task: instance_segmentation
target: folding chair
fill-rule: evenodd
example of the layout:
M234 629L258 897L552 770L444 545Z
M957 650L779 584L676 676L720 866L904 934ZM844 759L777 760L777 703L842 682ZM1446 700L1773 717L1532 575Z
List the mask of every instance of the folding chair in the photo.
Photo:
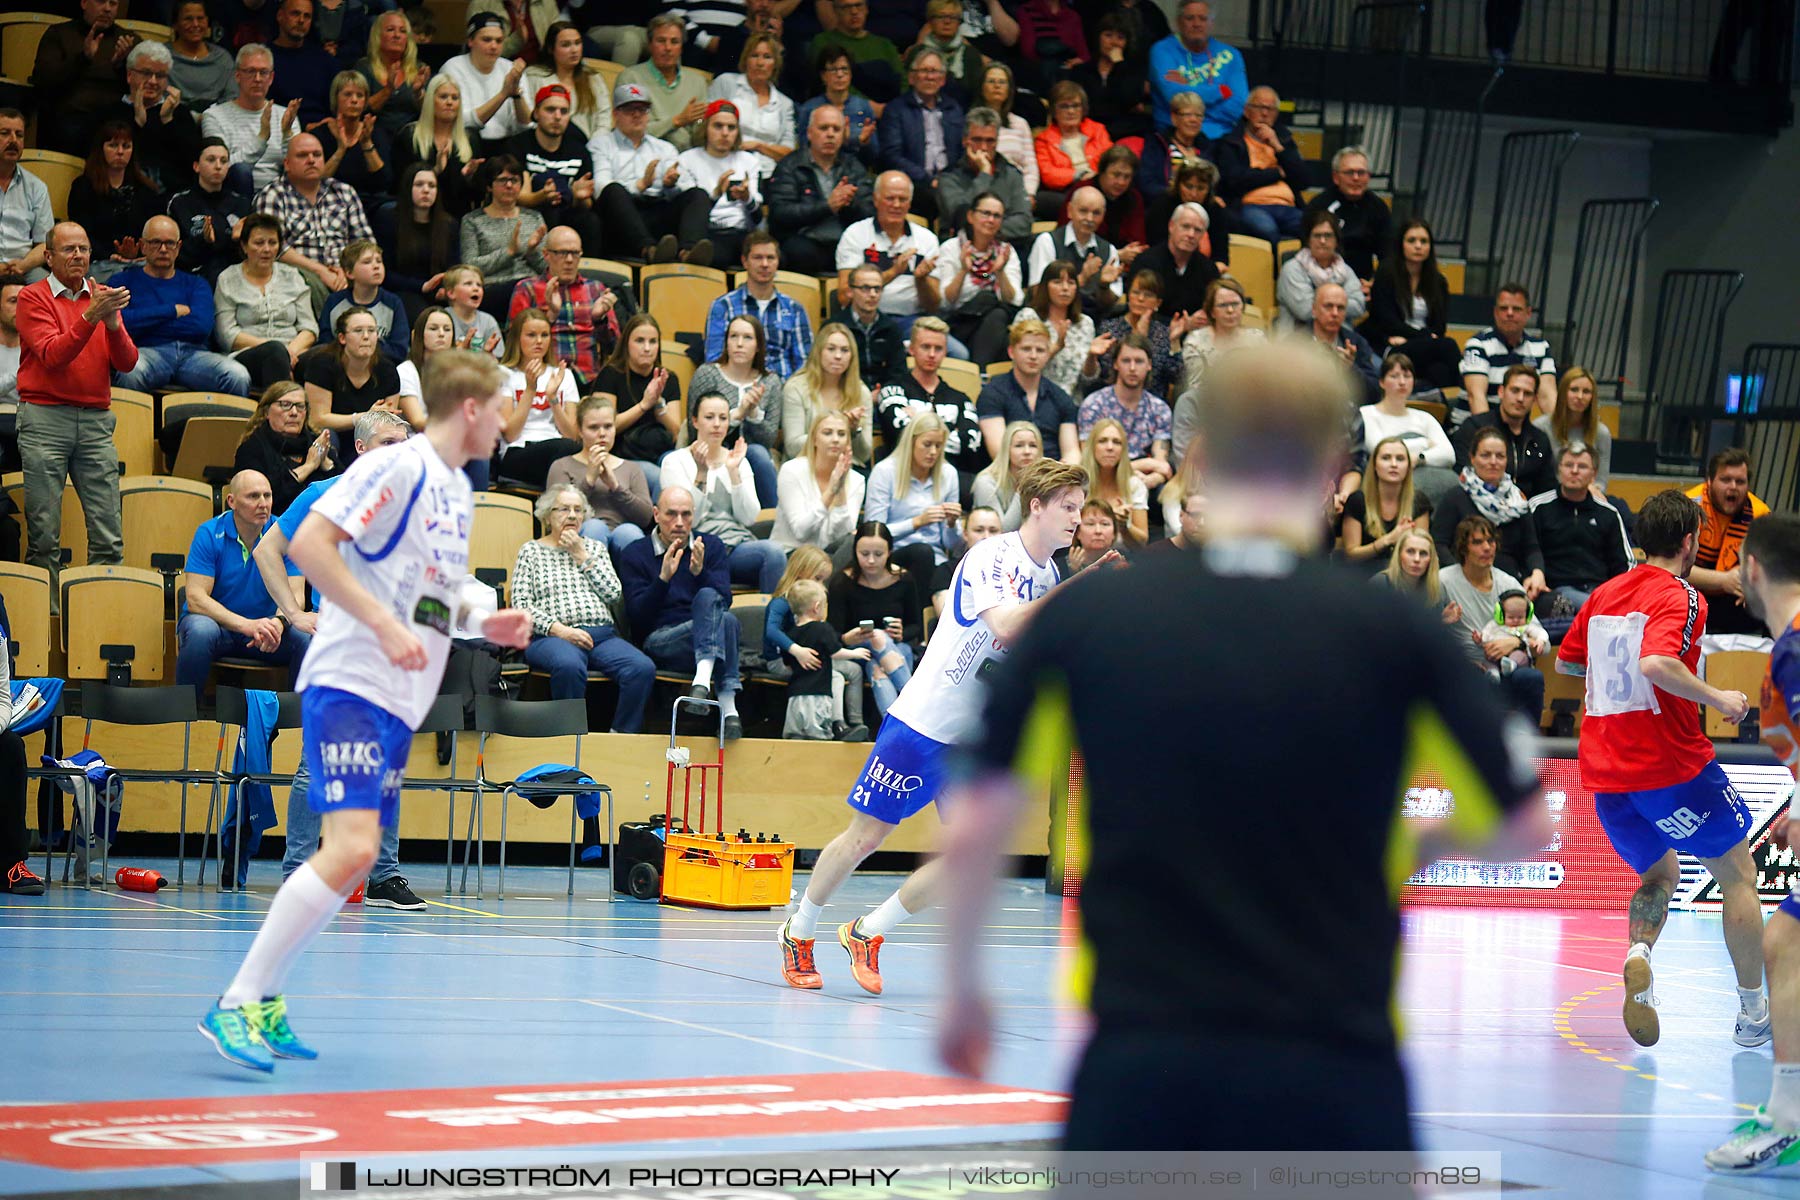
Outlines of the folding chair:
M47 570L29 564L0 563L0 594L12 623L11 636L19 648L12 658L14 677L49 677L52 627L50 611L51 580Z
M225 871L223 856L223 810L219 808L222 788L247 784L259 784L271 787L294 784L294 775L243 773L226 770L223 758L227 740L226 730L229 725L244 730L250 713L245 689L220 685L215 691L215 715L219 728L211 793L203 837L197 886L204 889L209 840L213 835L215 810L221 823L216 846L221 881ZM276 692L278 707L277 730L301 728L301 706L299 694L291 691ZM247 805L240 790L237 812L235 846L239 854L243 853Z
M147 393L116 387L111 391L111 409L115 418L114 444L119 456L122 475L128 478L153 474L156 466L156 446L154 432L154 398Z
M604 798L605 822L603 841L610 857L613 838L613 808L611 787L599 783L591 790L578 785L489 780L485 774L485 753L489 736L541 739L568 736L574 741L573 768L580 770L581 739L588 731L586 703L581 699L542 701L506 700L480 695L476 699L476 725L479 735L476 778L479 784L472 821L478 826L482 823L483 795L489 792L499 795L501 803L501 831L499 871L496 899L503 899L507 833L507 800L515 796L531 800L570 796L571 808L568 896L573 896L578 829L574 792L594 790ZM467 852L465 848L464 878L466 887Z
M141 727L183 724L182 766L174 771L113 767L121 783L176 783L180 785L177 886L184 884L186 821L188 787L216 781L216 773L192 769L191 760L192 725L199 717L194 689L182 685L138 688L117 686L93 680L84 680L81 687L82 716L84 720L82 748L88 750L93 722ZM103 874L108 870L107 843L102 838Z
M524 498L490 491L476 494L470 533L469 564L471 571L497 569L507 576L516 562L519 548L536 535L532 502Z
M135 475L121 479L119 485L125 565L141 569L157 570L159 556L176 555L184 562L196 528L216 515L213 490L208 484L168 475Z
M452 894L452 873L454 865L454 811L456 794L467 791L476 798L471 807L470 828L473 833L476 810L479 806L479 780L457 777L457 763L461 733L466 731L465 696L453 692L438 697L416 730L420 734L449 734L451 749L448 777L443 779L406 777L402 784L403 790L443 791L448 797L445 844L446 862L445 893ZM469 848L465 845L464 870L464 888L465 892ZM481 870L478 864L477 879L478 895L481 882Z

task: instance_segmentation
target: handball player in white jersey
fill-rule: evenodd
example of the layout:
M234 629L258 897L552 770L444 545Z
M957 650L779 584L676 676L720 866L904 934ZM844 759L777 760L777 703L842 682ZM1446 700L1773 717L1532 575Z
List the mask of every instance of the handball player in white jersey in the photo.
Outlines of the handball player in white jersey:
M821 852L797 911L779 930L784 980L795 988L816 989L823 985L813 957L818 913L834 892L903 820L933 803L944 783L952 746L975 737L985 698L985 680L1060 578L1051 556L1072 543L1089 482L1081 467L1041 459L1026 469L1017 486L1026 518L1017 532L988 538L969 550L953 574L950 611L941 615L923 658L887 715L865 767L846 800L853 812L849 826ZM900 889L873 912L838 928L838 941L848 952L855 982L873 995L882 992L878 955L887 931L929 905L941 871L935 860L910 875Z
M322 845L281 887L237 976L198 1026L225 1058L241 1066L271 1072L274 1057L312 1059L318 1055L295 1036L287 1021L282 982L303 949L323 930L375 861L382 827L397 822L400 789L414 730L437 697L453 632L477 632L491 642L522 649L530 638L530 616L517 608L494 611L494 593L468 574L468 535L473 506L464 464L493 455L500 434L503 372L489 355L447 349L432 356L422 379L427 422L423 435L363 455L313 508L290 543L289 555L323 599L316 633L298 680L303 714L303 754L313 782L309 802L322 818Z

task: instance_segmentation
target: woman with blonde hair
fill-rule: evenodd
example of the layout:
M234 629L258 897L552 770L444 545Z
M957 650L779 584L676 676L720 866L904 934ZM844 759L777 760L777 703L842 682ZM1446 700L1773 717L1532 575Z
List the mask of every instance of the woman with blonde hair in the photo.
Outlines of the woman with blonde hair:
M403 11L395 9L381 14L371 27L365 55L354 67L367 81L369 89L368 108L377 115L377 128L391 139L397 137L406 126L419 118L426 86L432 74L429 64L420 61L411 22Z
M914 414L899 435L894 451L875 465L868 478L865 505L865 520L884 525L893 538L895 564L928 581L936 564L946 561L962 538L959 525L962 509L958 474L944 459L948 430L936 412L924 411Z
M777 515L770 540L788 552L809 544L835 553L854 530L862 505L865 488L863 477L852 469L851 426L845 414L825 411L814 422L806 444L806 453L787 461L779 471Z
M464 216L479 198L479 183L474 177L478 162L464 118L464 97L460 84L448 75L439 74L431 78L423 91L421 112L413 123L404 127L393 141L396 175L404 178L408 165L419 161L430 165L439 179L441 203L452 218Z
M1552 461L1559 461L1565 446L1574 443L1584 444L1594 451L1595 477L1589 488L1594 492L1604 493L1610 472L1611 430L1600 420L1597 383L1592 373L1582 366L1572 366L1560 378L1554 410L1535 418L1532 423L1548 436L1552 444Z
M1461 607L1447 597L1439 578L1439 561L1435 542L1429 533L1418 529L1410 529L1398 539L1385 569L1372 577L1371 583L1392 588L1398 592L1416 594L1438 613L1447 626L1461 621Z
M1411 444L1404 436L1388 436L1378 441L1371 451L1361 488L1346 499L1342 515L1342 535L1345 557L1354 562L1371 560L1380 565L1401 537L1415 527L1426 528L1431 508L1428 498L1414 486Z
M1122 423L1114 418L1102 418L1091 427L1083 447L1081 464L1091 481L1089 500L1104 502L1112 513L1120 536L1129 549L1141 548L1148 541L1148 489L1133 469L1127 450L1127 433Z
M852 461L865 468L873 457L873 399L862 377L854 336L840 321L822 325L804 364L783 386L781 416L784 454L790 459L804 455L816 418L828 412L842 413L850 423Z
M728 100L736 106L740 121L741 149L756 154L758 171L764 179L771 175L777 163L795 150L799 143L794 102L774 85L783 68L783 50L779 38L770 32L750 34L740 55L737 71L719 74L709 87L709 100Z
M1020 472L1043 456L1043 435L1034 422L1021 420L1006 424L1000 442L1004 452L975 476L972 486L972 505L991 508L1000 514L1003 532L1013 532L1022 525L1024 514L1017 484Z

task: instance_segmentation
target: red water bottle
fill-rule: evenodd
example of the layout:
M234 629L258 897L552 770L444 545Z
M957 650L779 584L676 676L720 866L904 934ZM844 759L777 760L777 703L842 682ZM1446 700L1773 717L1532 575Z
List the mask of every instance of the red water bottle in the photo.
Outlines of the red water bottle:
M359 883L356 889L347 899L346 903L353 904L359 904L363 903L366 884L366 879L363 883Z
M115 876L115 882L120 889L154 893L166 885L166 881L159 871L151 869L125 867L118 870Z

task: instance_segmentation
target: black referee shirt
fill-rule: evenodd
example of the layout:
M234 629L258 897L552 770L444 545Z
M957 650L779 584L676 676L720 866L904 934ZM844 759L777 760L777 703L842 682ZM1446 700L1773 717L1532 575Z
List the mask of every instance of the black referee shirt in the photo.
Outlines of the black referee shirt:
M1307 1039L1329 1047L1392 1052L1397 1041L1390 1016L1399 929L1397 889L1416 866L1404 848L1398 807L1413 772L1425 767L1454 792L1456 828L1474 840L1537 790L1525 740L1436 617L1416 602L1267 542L1242 542L1194 553L1145 556L1126 569L1096 572L1054 592L994 677L976 768L1011 769L1038 780L1065 770L1070 749L1085 759L1087 860L1081 895L1086 981L1099 1031L1150 1030Z

